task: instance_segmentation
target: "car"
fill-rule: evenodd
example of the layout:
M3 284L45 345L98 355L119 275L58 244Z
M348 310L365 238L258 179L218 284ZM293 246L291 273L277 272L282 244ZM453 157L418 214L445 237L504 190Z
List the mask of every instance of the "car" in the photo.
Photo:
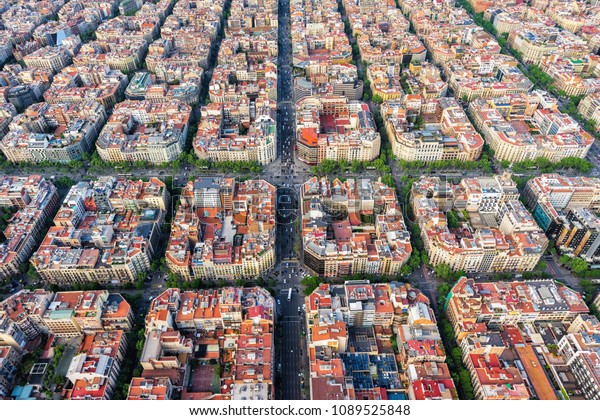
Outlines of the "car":
M277 301L278 306L279 305L281 305L281 303L279 299Z
M283 279L283 283L286 284L286 279Z

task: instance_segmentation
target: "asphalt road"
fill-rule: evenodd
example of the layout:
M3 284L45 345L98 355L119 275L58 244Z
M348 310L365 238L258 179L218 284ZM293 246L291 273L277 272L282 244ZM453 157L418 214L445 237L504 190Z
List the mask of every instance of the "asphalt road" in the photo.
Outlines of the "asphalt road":
M554 279L564 282L566 285L575 290L581 292L583 291L582 287L579 284L579 279L573 276L570 271L560 266L555 257L547 254L543 256L543 260L547 263L548 271L552 275Z
M308 175L307 167L298 171L294 164L295 134L295 111L293 99L293 81L291 63L290 25L289 27L290 9L289 0L281 0L279 4L278 19L279 23L278 80L278 95L277 128L278 132L277 159L265 172L271 175L271 181L279 186L277 193L277 248L278 262L275 268L279 278L280 293L277 299L277 306L281 322L277 325L281 330L281 339L276 342L278 358L278 370L281 378L282 398L286 400L302 400L303 349L301 333L303 318L299 310L303 304L303 298L301 294L299 266L294 248L297 232L295 222L298 216L298 206L299 200L297 187ZM288 292L291 287L293 292L288 302Z

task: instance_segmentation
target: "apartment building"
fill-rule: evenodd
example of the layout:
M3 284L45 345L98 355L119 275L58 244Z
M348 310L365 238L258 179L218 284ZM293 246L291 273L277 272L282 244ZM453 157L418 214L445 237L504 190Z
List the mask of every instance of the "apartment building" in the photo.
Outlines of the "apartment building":
M180 204L174 217L166 255L167 263L170 270L187 280L196 279L226 280L231 281L241 278L255 278L275 264L275 187L263 180L250 180L238 183L234 178L218 178L203 177L187 184L183 190Z
M370 161L376 158L380 153L381 140L371 113L366 103L358 101L348 101L346 97L326 96L314 96L304 98L296 103L296 132L298 152L298 158L308 164L317 164L326 159L334 160L359 161Z
M596 178L584 177L570 177L557 174L543 174L528 181L523 192L524 202L534 209L535 204L546 200L558 211L580 208L587 208L594 211L600 209L600 180Z
M89 101L93 100L98 102L107 110L112 110L116 103L122 99L123 92L127 85L128 77L119 70L112 70L108 67L103 65L91 65L89 66L70 66L66 67L54 76L51 87L44 94L45 101L50 104L66 104Z
M12 42L9 35L6 33L2 33L0 36L0 64L4 64L12 55Z
M352 56L352 52L349 41L344 31L343 23L335 1L329 0L316 4L302 0L295 0L290 3L292 42L292 51L294 66L303 70L303 74L297 76L294 80L294 98L296 102L306 96L310 96L317 92L326 92L346 97L350 100L361 100L363 92L363 82L359 80L356 65L350 63Z
M446 311L449 320L452 324L457 336L469 324L483 323L488 326L513 325L523 322L552 321L572 321L580 314L588 313L588 309L580 294L569 288L547 279L516 281L493 283L480 283L463 276L452 288Z
M147 100L141 101L127 100L116 105L111 116L100 133L96 145L97 152L103 160L111 162L128 161L144 161L156 164L172 162L180 156L184 148L191 114L191 106L176 100L160 103L154 103Z
M429 362L423 362L411 365L408 375L410 380L409 395L409 399L414 400L457 400L457 391L449 369L447 363Z
M408 68L402 71L401 76L408 88L406 94L413 95L420 95L422 99L442 98L447 95L448 84L442 79L440 69L436 66L429 62L414 61L409 63Z
M543 157L553 162L557 162L566 157L574 157L585 158L593 142L593 137L585 131L581 127L573 118L553 107L549 108L545 107L540 103L533 111L529 105L536 102L535 98L525 100L526 108L521 108L520 112L513 108L512 115L503 115L498 108L503 108L508 98L495 98L487 100L479 99L470 103L469 110L475 125L483 134L485 139L494 151L497 159L515 162ZM538 92L533 92L536 97Z
M80 347L79 352L71 361L66 376L73 386L67 388L65 398L71 400L109 400L114 392L127 346L127 341L123 331L112 331L108 332L99 332L85 338Z
M412 251L409 235L393 189L380 182L366 179L349 179L343 182L337 179L330 182L325 178L320 179L313 177L302 186L301 197L303 256L304 265L319 276L334 277L360 273L395 275L399 273L401 266L407 262ZM327 232L333 231L332 238Z
M277 142L277 136L275 106L275 101L257 99L254 103L255 118L249 120L244 117L245 111L240 115L240 109L235 105L231 106L229 103L215 102L202 107L201 114L201 120L193 144L195 154L200 159L215 161L239 161L256 162L265 165L271 162L276 158Z
M201 85L200 79L188 79L184 82L176 85L171 85L164 83L156 83L156 78L153 74L144 72L137 72L125 90L125 97L130 100L147 100L151 102L168 102L172 100L178 100L191 106L195 105L198 102Z
M21 273L20 266L28 260L37 245L37 237L42 231L48 218L52 217L58 206L58 193L55 186L40 175L32 175L27 177L7 176L0 177L0 206L7 208L16 208L17 210L10 219L3 233L5 239L0 245L0 279L16 278Z
M541 69L554 79L553 86L558 90L564 92L566 96L573 96L588 95L600 91L600 78L598 78L600 71L598 65L600 58L594 55L589 55L579 58L564 58L560 56L553 56L541 63Z
M127 400L168 400L172 399L173 391L173 386L169 377L149 378L134 377L131 381L127 398Z
M508 37L508 41L509 45L521 54L522 61L528 64L534 64L538 65L548 57L552 55L557 54L565 58L579 58L589 53L589 47L585 41L572 33L553 26L548 26L541 23L526 24L523 21L521 26L511 31Z
M166 187L160 180L153 178L150 182L133 181L111 177L103 177L95 181L87 182L83 181L73 186L67 195L54 219L54 225L49 230L38 249L31 259L33 265L44 280L54 283L63 284L96 281L102 283L114 281L126 281L133 282L149 269L151 260L158 248L160 231L169 197Z
M49 332L47 326L43 321L43 317L47 308L54 297L54 293L46 291L42 289L37 289L33 291L22 290L10 296L0 303L0 317L3 327L3 331L0 335L2 344L12 343L10 345L21 347L21 343L23 339L30 340L37 338L40 334ZM18 328L11 328L12 324L16 324Z
M410 22L392 2L367 2L343 1L344 6L352 32L360 52L361 58L370 64L401 63L407 64L412 61L425 61L427 51L418 37L409 32Z
M533 209L532 214L538 223L544 230L549 238L553 239L558 249L570 256L583 258L590 262L600 259L599 245L600 240L596 241L600 227L600 221L593 211L599 207L598 191L599 183L596 178L576 177L570 178L555 174L545 174L528 181L523 194L527 204Z
M143 62L142 60L148 49L146 40L124 38L120 38L107 43L100 44L98 41L92 41L83 45L78 55L73 58L73 64L77 66L92 65L108 65L111 70L119 70L125 73L132 72L140 68Z
M453 90L456 97L468 101L472 101L478 98L487 98L500 97L510 94L527 93L533 88L533 84L521 71L517 66L518 62L515 58L502 54L475 54L464 55L459 59L452 59L445 63L444 68L450 86Z
M502 175L473 179L463 179L459 185L449 185L436 177L422 177L412 185L411 204L420 229L425 248L432 265L448 264L452 270L470 272L531 271L537 265L547 246L548 240L533 218L518 200L518 192L509 172ZM448 222L447 212L452 212L452 223Z
M16 350L13 347L0 345L0 397L9 397L13 382L19 371L19 367L21 359L21 354Z
M578 106L578 111L582 116L584 118L592 121L596 124L600 124L600 93L596 93L587 96L581 100Z
M43 301L47 305L39 317L47 332L57 337L62 337L66 338L79 337L83 334L95 334L101 331L116 331L120 333L131 331L133 323L133 312L128 302L119 293L110 293L104 289L97 291L90 291L58 292L50 299ZM30 318L33 312L27 310Z
M448 318L452 324L463 355L463 361L471 376L475 398L484 400L533 399L545 400L594 398L588 391L594 388L593 371L579 363L579 356L597 348L598 344L595 335L599 323L596 318L587 314L588 310L580 294L569 288L548 279L489 283L461 277L451 290L446 308ZM545 335L550 325L558 335L553 338Z
M74 55L67 44L63 42L62 46L47 46L39 49L23 57L23 60L28 67L38 67L52 71L53 73L57 73L65 67L71 64L73 55Z
M146 320L146 340L142 351L141 362L144 370L141 378L133 378L129 393L129 399L168 399L169 387L181 389L183 399L218 399L265 400L274 398L273 373L273 327L275 311L274 298L260 287L243 288L235 287L183 292L178 289L167 289L152 301ZM203 388L196 380L206 368L195 368L193 360L212 360L218 364L230 366L231 370L222 370L219 374L219 385L228 383L227 387L219 386L218 390ZM182 387L182 372L188 368L193 383ZM201 350L192 352L193 347Z
M13 162L27 162L38 163L44 161L60 163L67 163L73 160L81 160L84 155L91 152L93 143L105 122L107 117L105 108L98 102L90 100L85 101L50 103L43 102L34 104L28 107L24 113L15 117L9 126L10 130L0 142L0 149L7 159Z
M372 284L366 280L357 280L338 285L322 284L305 298L307 330L307 350L310 366L311 399L381 400L397 398L426 399L457 399L456 390L446 364L439 334L428 299L418 291L400 283ZM389 345L392 334L391 325L400 330L396 339L401 352L395 361ZM438 354L427 356L434 341ZM396 360L403 363L405 373L400 373Z
M408 161L421 161L428 162L442 160L458 160L465 161L478 159L483 149L484 143L483 139L477 132L456 100L452 98L434 98L424 99L417 95L405 95L403 101L392 101L384 103L381 107L381 111L385 124L386 130L392 146L392 151L397 158ZM415 127L412 122L417 116L425 122L423 127Z
M172 14L165 19L160 38L151 44L145 62L148 70L155 73L158 81L176 84L192 79L201 79L204 70L208 64L208 57L216 39L217 34L220 28L224 2L196 1L186 1L178 1L173 8Z
M0 102L14 105L17 111L21 112L34 103L43 100L43 94L50 86L53 76L52 70L40 68L24 68L19 64L5 64L0 74L1 85L0 90ZM7 109L2 113L7 116ZM6 125L3 129L5 131Z

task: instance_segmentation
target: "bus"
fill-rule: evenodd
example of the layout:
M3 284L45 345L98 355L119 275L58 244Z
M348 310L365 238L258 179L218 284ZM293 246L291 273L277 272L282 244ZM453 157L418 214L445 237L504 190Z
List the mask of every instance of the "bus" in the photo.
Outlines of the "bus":
M288 296L287 300L290 301L291 301L292 290L291 286L288 291Z

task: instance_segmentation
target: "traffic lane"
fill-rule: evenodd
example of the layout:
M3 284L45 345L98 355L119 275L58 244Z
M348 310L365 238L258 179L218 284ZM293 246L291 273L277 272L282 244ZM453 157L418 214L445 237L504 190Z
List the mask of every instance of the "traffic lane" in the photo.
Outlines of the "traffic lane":
M546 263L548 268L552 274L554 278L565 283L566 285L575 290L580 292L583 290L579 284L579 279L574 276L570 271L560 266L552 255L545 255L543 258Z
M282 322L283 333L282 366L282 383L284 384L283 395L284 399L300 399L300 378L298 375L301 371L300 346L299 319L289 319Z

